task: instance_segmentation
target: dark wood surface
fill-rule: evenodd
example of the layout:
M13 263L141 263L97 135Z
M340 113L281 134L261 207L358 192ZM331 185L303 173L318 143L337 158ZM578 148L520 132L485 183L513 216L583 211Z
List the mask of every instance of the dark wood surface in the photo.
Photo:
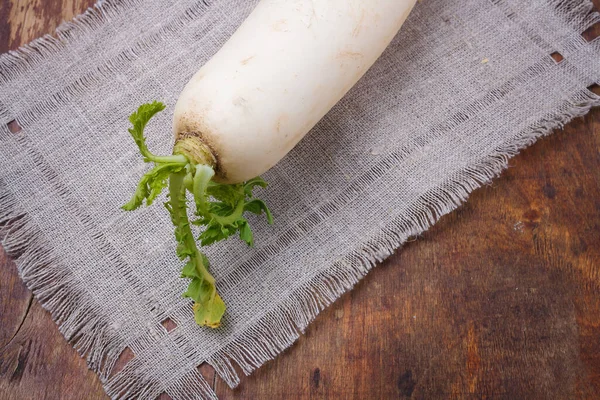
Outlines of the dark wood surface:
M493 184L477 190L465 204L371 272L358 286L321 314L293 347L243 380L239 388L231 391L206 365L201 369L221 398L276 399L493 398L593 399L600 393L600 110L596 109L528 149L511 161L511 166ZM14 264L0 250L0 399L106 399L99 381L60 334L48 313L44 311L19 279ZM53 30L61 21L83 11L94 0L4 0L0 2L0 51L5 52ZM600 27L587 33L590 38L600 33Z

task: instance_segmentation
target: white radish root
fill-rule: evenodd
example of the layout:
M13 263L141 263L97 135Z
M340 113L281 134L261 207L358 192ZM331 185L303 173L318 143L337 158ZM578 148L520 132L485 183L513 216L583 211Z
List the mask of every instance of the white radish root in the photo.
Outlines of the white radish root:
M273 166L299 142L305 135L348 91L378 58L399 30L416 2L412 0L262 0L225 45L194 75L181 93L175 109L173 127L176 141L180 142L178 149L201 162L213 164L216 171L215 180L225 183L238 183L260 175Z

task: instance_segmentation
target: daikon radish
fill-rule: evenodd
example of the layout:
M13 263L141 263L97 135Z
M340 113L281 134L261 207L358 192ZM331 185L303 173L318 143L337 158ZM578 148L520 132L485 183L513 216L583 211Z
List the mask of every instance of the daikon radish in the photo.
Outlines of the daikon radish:
M202 245L208 245L237 233L251 246L254 240L244 212L265 213L271 224L272 218L267 206L252 194L256 186L266 187L266 183L257 176L271 168L293 148L320 119L337 103L379 57L397 33L417 0L262 0L228 41L189 81L180 95L174 111L173 128L175 143L172 156L155 156L146 148L143 130L150 118L165 107L157 102L143 105L129 118L134 126L130 131L146 161L156 164L142 179L134 196L124 209L133 210L142 205L145 199L148 206L169 183L169 202L165 205L170 211L178 244L177 254L188 261L181 275L192 280L184 296L193 298L196 323L217 328L226 307L217 292L215 280L208 271L208 259L197 248L187 215L186 198L187 190L193 194L198 218L191 223L205 227L199 238Z

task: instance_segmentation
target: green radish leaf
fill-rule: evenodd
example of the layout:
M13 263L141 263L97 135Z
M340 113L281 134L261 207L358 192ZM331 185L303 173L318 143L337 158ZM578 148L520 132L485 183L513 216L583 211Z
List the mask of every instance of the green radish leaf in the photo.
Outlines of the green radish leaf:
M249 245L247 246L253 247L254 243L253 238L253 234L249 225L247 221L243 220L245 221L239 223L240 227L239 230L240 238L245 242Z
M220 326L220 322L222 317L225 312L226 308L225 304L219 295L215 291L214 297L204 302L198 302L193 306L194 316L196 323L201 326L207 326L212 328L216 328Z
M222 184L212 182L207 188L207 194L213 197L220 202L227 204L232 207L235 207L239 200L244 198L244 194L242 186L239 184L234 185Z
M163 190L167 185L167 180L171 174L179 172L189 163L185 157L178 155L160 157L153 154L148 150L144 134L144 130L147 124L152 117L165 108L164 103L156 102L141 105L136 112L131 115L129 119L133 126L129 131L146 162L154 161L156 163L154 167L143 176L138 185L135 193L129 202L125 204L122 208L127 211L131 211L140 207L146 199L146 206L151 205L154 200Z
M207 246L219 241L224 240L234 234L237 230L236 225L223 225L213 219L206 227L206 228L200 235L198 239L200 240L202 246Z
M227 238L223 234L220 225L216 224L211 224L213 225L208 225L206 229L201 233L198 239L201 241L201 246L208 246L214 243Z
M273 223L273 218L271 213L266 204L262 200L258 199L254 199L244 205L244 211L248 211L253 213L259 215L263 212L266 214L268 223L271 224Z
M211 214L216 214L214 215L225 217L231 215L234 211L234 207L226 203L220 202L212 202L209 209Z
M181 277L191 279L183 296L192 299L194 303L193 308L195 321L201 326L218 327L226 308L223 301L217 292L215 280L209 271L209 260L198 248L191 229L187 213L187 190L192 193L196 209L195 214L198 218L191 223L203 228L198 239L203 247L226 239L235 234L239 234L240 239L250 246L254 244L253 232L243 213L249 212L259 215L265 213L269 224L274 220L265 202L254 197L253 192L256 187L266 188L267 184L260 176L239 184L222 184L213 181L214 171L210 166L193 164L185 155L155 156L147 148L144 130L149 120L166 107L158 101L140 106L129 118L133 126L129 131L146 162L154 162L154 167L143 175L131 200L122 208L129 211L136 209L144 204L151 205L158 195L165 189L168 180L169 199L164 205L168 211L175 229L175 238L177 242L176 253L181 260L187 260L181 271Z
M198 238L204 247L228 238L238 232L241 239L251 246L253 245L253 234L247 221L243 216L244 212L248 211L259 215L265 213L270 224L274 221L271 212L263 201L251 197L252 189L257 186L264 187L267 183L260 178L255 178L242 184L228 185L211 182L206 188L206 193L215 200L209 202L209 206L203 210L197 208L196 215L201 217L191 223L205 228ZM201 197L202 193L196 192L195 197Z
M203 285L203 279L194 277L189 284L187 290L183 293L183 297L190 298L195 301L199 302L203 301L206 297L210 296L210 293L205 293L205 285Z
M192 249L185 245L186 244L179 243L176 248L176 253L179 259L183 260L188 257L194 255L195 253Z
M154 172L151 179L147 182L150 190L148 195L146 199L146 204L147 206L151 205L156 197L166 188L167 184L167 180L172 173L180 171L182 167L180 166L172 166L168 164L160 164L151 171L155 171Z
M210 265L209 261L207 257L204 253L201 253L201 257L202 261L203 264L207 271L208 269L209 271Z
M196 266L194 260L189 260L186 264L182 270L181 275L182 278L189 278L191 279L196 278L200 278L196 269Z
M138 185L136 191L130 201L123 205L121 208L126 211L132 211L142 206L144 202L144 200L148 197L149 193L148 185L147 180L144 176Z
M133 125L133 127L128 130L133 138L146 162L151 161L154 156L148 149L146 145L146 139L143 134L146 125L153 116L165 109L165 104L155 101L154 102L141 105L136 112L135 112L128 118Z
M244 183L244 191L246 196L251 197L252 197L252 193L254 188L257 186L264 188L268 187L268 183L261 178L260 177L256 177Z
M179 164L174 164L169 163L165 164L158 164L143 176L139 183L135 193L130 201L121 207L128 212L136 209L143 205L145 199L147 207L152 204L154 200L162 191L167 185L167 180L171 174L176 173L182 170L183 166Z

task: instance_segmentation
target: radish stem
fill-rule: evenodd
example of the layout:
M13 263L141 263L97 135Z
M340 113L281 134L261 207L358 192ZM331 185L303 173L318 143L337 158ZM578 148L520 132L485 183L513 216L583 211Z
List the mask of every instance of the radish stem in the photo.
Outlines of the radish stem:
M194 300L193 310L196 324L213 328L218 327L226 308L225 304L217 292L216 281L209 271L209 261L205 254L199 250L190 225L194 224L204 228L199 237L202 246L206 246L227 238L236 233L249 245L253 246L253 235L247 220L243 216L245 211L257 214L266 213L268 223L272 223L272 217L264 202L253 197L252 191L257 186L266 188L267 183L258 177L241 184L224 184L211 181L215 174L213 167L214 158L198 138L190 137L178 141L171 156L157 156L151 153L146 146L143 130L149 119L165 107L161 103L156 102L143 105L129 118L134 127L129 130L146 162L154 162L155 166L143 176L132 199L122 207L128 211L137 209L145 202L149 206L168 184L169 201L165 203L175 227L175 237L178 243L176 251L178 258L187 261L180 276L191 280L183 296ZM188 217L187 204L187 191L192 192L195 202L197 219L190 221Z
M206 193L207 188L210 181L214 175L214 170L208 166L202 165L198 165L195 172L193 184L193 191L197 209L200 213L205 214L208 212L208 205Z
M160 164L180 164L185 166L189 163L188 159L183 155L176 154L169 156L156 156L152 154L151 153L149 158L148 156L148 161L154 162Z

